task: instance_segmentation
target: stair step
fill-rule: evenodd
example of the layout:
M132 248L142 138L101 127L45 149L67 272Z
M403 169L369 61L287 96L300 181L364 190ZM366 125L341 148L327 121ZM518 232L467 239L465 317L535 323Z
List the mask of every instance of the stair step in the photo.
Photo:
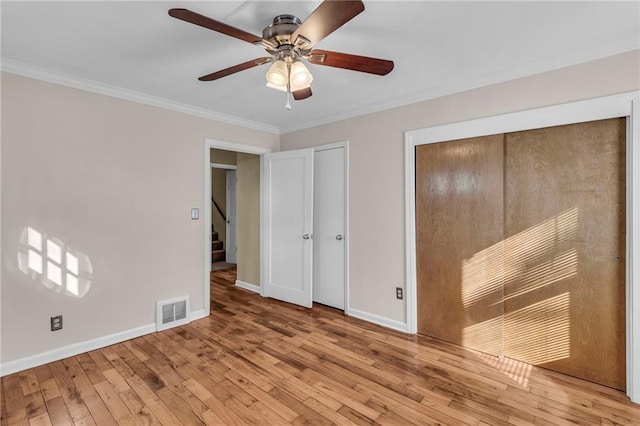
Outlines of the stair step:
M217 241L212 241L212 247L211 249L212 251L221 250L224 248L223 243L223 241L219 240L215 240Z
M226 261L226 255L225 250L216 250L212 251L212 262Z
M219 233L214 231L213 233L212 231L211 239L212 241L216 241L219 240Z

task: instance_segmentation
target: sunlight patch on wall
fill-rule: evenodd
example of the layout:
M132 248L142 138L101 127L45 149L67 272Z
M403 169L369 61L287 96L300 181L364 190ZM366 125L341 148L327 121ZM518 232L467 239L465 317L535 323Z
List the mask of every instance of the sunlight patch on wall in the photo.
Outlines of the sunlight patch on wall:
M18 266L20 271L34 280L39 282L45 287L57 293L79 298L84 297L90 290L93 271L89 257L83 253L73 249L60 240L42 233L30 227L26 227L21 234L18 247Z
M498 304L519 309L490 318L485 318L462 329L462 344L488 354L508 354L510 358L503 359L483 354L483 359L520 384L526 385L531 366L564 359L570 357L570 292L565 292L553 297L538 295L542 288L555 288L554 295L563 291L553 285L577 276L579 271L579 255L574 243L577 232L579 213L578 207L573 207L485 249L474 254L471 258L463 260L461 271L461 302L468 316L473 317L479 306L489 306L494 307Z
M573 241L576 237L578 221L578 208L574 207L561 213L509 238L504 240L504 277L506 281L519 276L529 268L532 263L539 262L541 258L557 250L559 245Z
M573 277L578 274L578 254L576 248L571 249L557 255L551 259L525 270L518 278L517 283L517 289L510 289L504 300L512 299L530 292Z
M480 322L470 326L464 327L462 331L462 345L464 346L471 347L479 351L494 354L502 353L502 336L503 322L502 317L497 317L486 321Z
M505 341L505 352L511 357L531 364L538 365L564 359L570 357L570 293L566 292L557 296L549 298L514 311L505 313L504 318L504 328L505 336L510 336Z
M556 251L559 245L573 240L576 236L578 221L578 207L573 207L524 231L519 233L475 254L469 259L462 260L461 300L464 307L468 308L483 298L501 291L508 282L517 278L519 288L515 293L511 293L508 297L514 297L524 293L578 275L578 255L575 248L571 248L549 260L540 260ZM538 262L543 262L538 265L531 267Z
M470 259L463 260L462 267L462 281L461 285L462 299L462 304L466 309L481 299L497 292L502 292L504 278L503 277L503 243L501 242L477 253Z

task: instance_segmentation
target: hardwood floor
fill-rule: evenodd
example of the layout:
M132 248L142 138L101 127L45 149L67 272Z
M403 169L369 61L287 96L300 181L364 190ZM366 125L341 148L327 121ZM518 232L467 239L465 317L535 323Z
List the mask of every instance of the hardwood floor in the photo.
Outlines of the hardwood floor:
M212 272L212 315L185 326L159 332L2 378L2 425L26 424L35 425L144 424L185 425L208 424L374 424L389 425L422 424L520 425L533 424L640 424L640 405L631 404L619 391L509 360L501 360L425 337L406 335L344 316L341 312L321 306L309 310L267 299L233 286L235 271Z

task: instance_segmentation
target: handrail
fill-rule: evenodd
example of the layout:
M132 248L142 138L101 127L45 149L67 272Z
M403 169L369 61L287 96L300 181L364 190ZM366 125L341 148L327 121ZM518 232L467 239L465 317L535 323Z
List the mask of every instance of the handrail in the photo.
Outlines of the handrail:
M212 198L211 200L214 205L221 216L225 222L226 224L227 220L225 214L224 214L219 206L216 201Z

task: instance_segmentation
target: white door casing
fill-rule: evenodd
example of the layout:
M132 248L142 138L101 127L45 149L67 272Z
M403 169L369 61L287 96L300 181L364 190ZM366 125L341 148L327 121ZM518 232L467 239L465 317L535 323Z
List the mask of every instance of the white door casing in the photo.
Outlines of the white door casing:
M265 218L265 268L264 295L270 297L306 307L312 307L313 211L313 149L299 150L265 154L263 179L265 192L264 206Z
M316 149L314 153L314 212L313 263L313 301L344 310L345 304L345 147L336 147L328 149Z
M226 173L226 245L226 263L237 263L237 219L237 205L236 190L237 186L236 182L237 172L236 170L228 170Z

